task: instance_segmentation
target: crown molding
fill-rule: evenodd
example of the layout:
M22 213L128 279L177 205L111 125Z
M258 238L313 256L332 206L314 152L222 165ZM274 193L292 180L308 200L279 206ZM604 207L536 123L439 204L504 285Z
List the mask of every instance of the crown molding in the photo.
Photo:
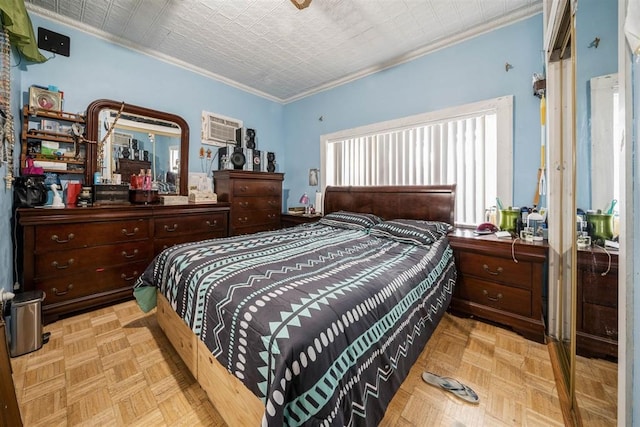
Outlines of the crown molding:
M88 25L53 12L30 3L25 3L26 7L28 11L82 32L135 51L166 63L176 66L236 88L249 93L275 102L282 103L282 99L256 89L233 80L180 60L152 49L149 49Z
M441 39L388 61L359 71L338 79L313 87L289 98L280 98L256 89L233 80L177 59L156 50L149 49L103 31L40 7L26 2L26 10L80 31L162 61L179 67L254 95L282 104L287 104L340 86L410 61L434 52L460 43L478 36L512 24L528 18L542 12L542 2L521 8L508 15L457 34L453 36Z

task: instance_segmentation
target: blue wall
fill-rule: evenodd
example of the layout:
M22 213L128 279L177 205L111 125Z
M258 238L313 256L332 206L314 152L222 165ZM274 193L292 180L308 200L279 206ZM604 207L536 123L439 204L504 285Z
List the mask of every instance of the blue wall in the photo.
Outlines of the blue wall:
M285 106L284 133L288 149L284 164L285 186L291 189L291 204L296 203L301 193L312 191L306 178L309 168L320 166L320 135L373 123L507 95L514 95L514 187L513 206L531 206L534 194L537 189L537 172L540 162L540 136L539 99L533 96L532 75L543 71L542 47L543 43L542 14L530 18L367 77L298 101ZM513 65L512 69L505 71L505 62Z
M245 127L258 129L260 148L279 153L284 152L283 135L283 108L280 104L229 86L201 75L79 31L31 13L34 30L39 26L70 36L71 57L57 56L43 64L21 65L22 72L13 78L19 78L22 92L22 104L26 103L29 85L54 85L64 92L65 103L64 110L71 112L83 112L93 100L105 98L168 112L181 116L187 121L190 129L190 145L189 156L190 172L201 172L198 154L200 146L201 114L204 110L243 120ZM44 57L53 57L52 53L43 51Z
M12 76L16 85L15 112L26 102L29 85L55 85L65 92L65 111L82 112L94 99L107 98L181 115L190 125L189 171L200 172L201 163L199 158L201 111L205 110L244 120L244 126L257 129L259 149L273 151L277 154L278 171L285 172L285 195L292 195L283 205L297 205L301 193L315 190L307 187L308 168L319 167L319 135L363 125L506 95L514 95L514 205L530 205L537 185L537 170L539 163L539 100L532 95L532 74L542 72L542 18L541 14L344 85L286 105L282 105L87 34L32 13L33 28L41 26L71 37L71 57L56 56L44 64L21 63ZM10 239L0 241L1 262L12 265L12 252ZM9 271L3 268L0 275L3 285L12 281ZM0 196L6 210L10 209L11 197ZM506 61L514 66L505 72ZM0 227L9 227L2 221Z

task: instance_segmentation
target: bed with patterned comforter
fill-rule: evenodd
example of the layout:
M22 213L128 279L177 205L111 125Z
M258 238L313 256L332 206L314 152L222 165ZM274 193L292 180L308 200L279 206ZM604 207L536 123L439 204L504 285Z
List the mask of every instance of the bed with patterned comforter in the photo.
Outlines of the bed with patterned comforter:
M276 426L319 425L378 425L389 402L408 373L448 306L454 287L456 273L446 233L450 225L424 221L389 221L378 224L359 224L365 219L331 214L319 222L276 231L178 245L163 251L137 281L134 292L141 304L150 287L159 289L179 315L225 368L265 403L264 425Z

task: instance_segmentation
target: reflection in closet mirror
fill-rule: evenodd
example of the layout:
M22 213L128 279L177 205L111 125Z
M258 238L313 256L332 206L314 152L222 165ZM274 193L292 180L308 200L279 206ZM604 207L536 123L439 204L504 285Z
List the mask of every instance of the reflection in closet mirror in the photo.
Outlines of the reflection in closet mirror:
M620 165L620 150L616 149L620 140L622 132L619 110L618 89L618 82L617 73L590 78L590 91L591 105L590 112L591 134L591 166L590 170L591 196L591 204L583 206L587 209L606 211L610 209L613 200L619 200L619 194L620 188L618 172ZM613 204L612 214L616 214L616 203Z
M87 109L87 130L90 140L98 141L92 156L95 160L92 166L106 182L120 181L124 184L129 183L132 175L150 171L155 186L160 194L187 194L187 176L189 129L185 120L178 116L168 113L110 100L94 101Z

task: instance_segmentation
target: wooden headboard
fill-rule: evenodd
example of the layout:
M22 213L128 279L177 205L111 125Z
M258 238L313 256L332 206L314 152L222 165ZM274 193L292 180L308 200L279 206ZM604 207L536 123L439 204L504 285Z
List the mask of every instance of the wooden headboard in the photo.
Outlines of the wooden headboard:
M395 219L423 219L446 222L453 225L455 214L455 184L453 185L423 186L378 186L362 187L358 186L340 187L327 187L325 191L323 213L329 213L341 210L345 211L365 213L372 213L386 220Z

